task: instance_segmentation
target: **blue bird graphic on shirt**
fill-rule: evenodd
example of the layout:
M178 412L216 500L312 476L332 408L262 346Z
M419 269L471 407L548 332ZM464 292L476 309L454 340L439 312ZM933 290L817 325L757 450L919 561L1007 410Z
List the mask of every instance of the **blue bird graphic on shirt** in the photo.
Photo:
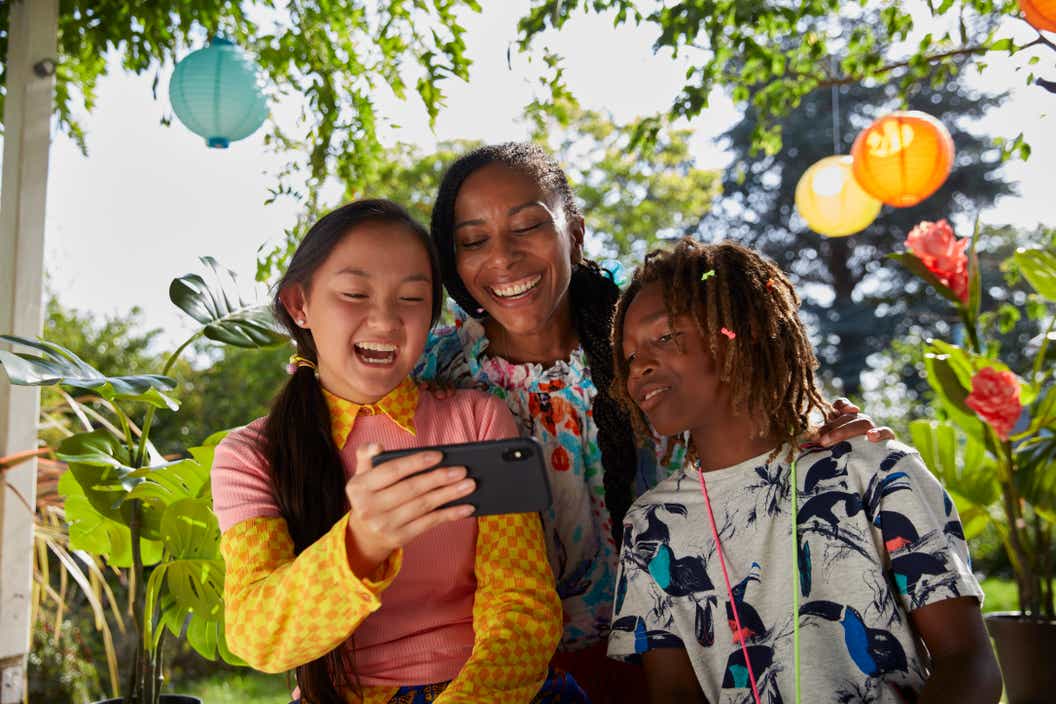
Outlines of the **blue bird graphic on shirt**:
M740 642L741 635L746 641L752 638L766 636L767 630L755 608L745 600L745 595L749 581L761 582L759 575L761 568L758 563L753 562L747 576L732 587L733 603L736 607L736 614L739 618L741 628L739 636L731 602L727 601L725 606L728 625L733 634L734 642Z
M847 476L847 471L845 466L841 468L838 459L851 451L851 444L845 441L831 448L830 455L814 462L808 470L804 483L804 491L811 494L819 482Z
M905 672L907 668L907 659L901 644L889 631L867 627L859 612L851 606L845 606L829 601L818 600L806 603L800 609L800 617L818 617L831 621L840 623L843 628L845 645L852 660L863 673L872 677L895 671Z

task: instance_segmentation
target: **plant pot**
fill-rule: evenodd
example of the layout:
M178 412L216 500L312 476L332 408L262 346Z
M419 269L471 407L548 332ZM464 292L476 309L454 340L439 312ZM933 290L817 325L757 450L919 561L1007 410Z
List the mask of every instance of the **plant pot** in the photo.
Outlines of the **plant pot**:
M160 704L204 704L200 698L188 695L176 694L160 694ZM92 704L124 704L124 698L113 698L91 703Z
M996 612L983 615L985 622L995 645L1004 681L1008 704L1043 704L1054 701L1056 694L1056 670L1053 666L1053 655L1056 651L1056 621L1036 620L1025 618L1018 612Z

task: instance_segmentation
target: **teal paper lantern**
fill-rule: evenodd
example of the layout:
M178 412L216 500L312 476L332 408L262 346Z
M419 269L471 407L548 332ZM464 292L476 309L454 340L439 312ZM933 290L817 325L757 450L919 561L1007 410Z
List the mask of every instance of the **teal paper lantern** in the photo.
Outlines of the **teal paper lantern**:
M227 148L231 142L246 138L258 129L270 112L261 86L260 69L240 48L227 39L215 37L208 47L193 52L177 63L169 87L169 98L176 116L189 130L203 137L210 148Z

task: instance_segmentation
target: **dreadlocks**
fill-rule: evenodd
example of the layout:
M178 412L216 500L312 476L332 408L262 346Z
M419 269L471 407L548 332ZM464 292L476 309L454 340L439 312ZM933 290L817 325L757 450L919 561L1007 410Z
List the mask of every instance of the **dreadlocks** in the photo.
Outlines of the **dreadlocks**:
M645 285L659 281L669 317L689 314L718 365L720 382L730 385L735 413L752 413L760 436L773 435L788 443L808 430L811 409L827 412L829 407L819 393L814 372L818 364L798 312L799 298L789 280L777 266L753 250L732 242L704 244L687 237L680 240L671 251L655 250L648 254L616 306L612 332L614 363L613 395L628 409L637 435L644 438L648 432L646 419L627 393L629 366L623 352L622 341L627 309Z

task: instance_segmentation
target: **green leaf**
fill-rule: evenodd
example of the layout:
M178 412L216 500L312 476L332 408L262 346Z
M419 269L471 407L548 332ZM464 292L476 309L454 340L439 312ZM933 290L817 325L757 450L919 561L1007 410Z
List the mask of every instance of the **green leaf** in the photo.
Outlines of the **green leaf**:
M1056 302L1056 253L1050 250L1038 248L1027 249L1019 248L1013 256L1013 261L1036 292L1051 302Z
M958 442L954 426L947 422L922 419L910 422L910 432L914 447L920 452L925 463L934 473L953 498L963 519L967 521L978 516L989 515L989 509L999 497L1000 490L997 480L997 461L977 442L969 437L962 445Z
M168 377L156 375L108 376L92 367L71 351L59 345L45 341L5 335L0 335L0 340L37 350L40 354L12 353L0 349L0 362L12 383L17 385L40 386L59 384L75 388L89 390L108 400L119 398L156 403L161 395L158 391L175 388L175 381Z
M94 508L73 474L69 470L59 477L58 491L64 498L64 508L69 527L70 544L71 548L102 556L113 567L132 567L131 535L128 525L109 519ZM142 560L145 565L157 564L162 556L162 545L160 541L141 538L140 545Z
M895 252L886 256L900 263L907 269L930 285L940 295L959 307L963 305L960 299L929 270L918 257L909 252Z
M224 562L219 551L220 532L217 520L206 499L182 499L168 506L162 519L161 530L165 547L171 559L154 571L147 586L147 612L150 616L147 638L156 645L159 632L153 631L156 611L158 624L173 631L186 622L188 642L204 657L211 659L228 654L225 642L222 648L219 643L223 632L223 604Z
M1056 513L1056 435L1045 435L1042 440L1031 445L1024 450L1017 451L1015 456L1016 470L1013 481L1021 496L1034 506L1038 510L1049 514Z
M197 456L154 467L143 468L134 472L133 476L143 480L131 492L129 497L157 504L163 509L179 500L199 498L203 493L208 495L209 473L211 463L203 463Z
M248 348L270 347L284 343L288 338L277 329L268 305L245 300L239 291L235 275L227 270L222 270L213 258L204 256L201 260L208 269L209 282L199 274L187 274L172 281L169 291L171 301L203 326L203 333L207 338L237 347Z

